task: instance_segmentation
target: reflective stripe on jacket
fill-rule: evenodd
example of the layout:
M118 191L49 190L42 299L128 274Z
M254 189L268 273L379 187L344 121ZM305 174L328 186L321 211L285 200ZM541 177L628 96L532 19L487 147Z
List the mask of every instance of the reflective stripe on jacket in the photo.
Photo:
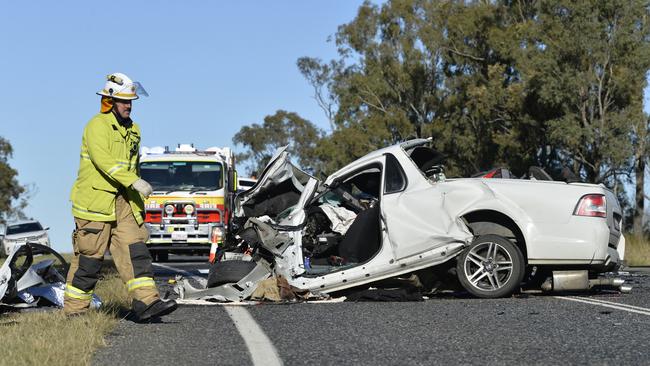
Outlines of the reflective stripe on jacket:
M78 177L71 190L72 212L75 217L92 221L116 221L115 200L119 190L126 193L138 225L143 223L142 213L144 209L143 197L130 186L139 178L138 173L138 165L140 134L139 127L134 122L129 129L121 126L112 112L98 114L91 119L86 126L83 133Z

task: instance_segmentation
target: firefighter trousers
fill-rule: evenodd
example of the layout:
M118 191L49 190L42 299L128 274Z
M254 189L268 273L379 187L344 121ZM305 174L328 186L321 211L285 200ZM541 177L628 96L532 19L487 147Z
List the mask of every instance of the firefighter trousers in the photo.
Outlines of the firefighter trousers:
M68 273L64 301L64 311L67 315L86 311L89 307L94 290L99 277L105 252L109 250L122 280L125 283L130 296L133 300L133 308L143 308L160 298L153 278L152 259L145 243L148 238L148 233L144 225L138 225L128 202L122 195L118 193L116 201L116 221L107 222L91 221L75 218L76 229L73 233L73 243L74 253Z

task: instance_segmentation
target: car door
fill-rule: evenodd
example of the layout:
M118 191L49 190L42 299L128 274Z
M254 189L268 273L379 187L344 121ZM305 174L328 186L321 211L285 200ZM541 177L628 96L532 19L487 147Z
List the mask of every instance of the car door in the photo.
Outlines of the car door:
M393 154L386 154L382 194L380 202L382 218L396 259L408 257L451 243L461 242L472 235L467 230L446 212L445 205L444 181L434 183L426 179L413 164L408 164L407 157L401 163Z

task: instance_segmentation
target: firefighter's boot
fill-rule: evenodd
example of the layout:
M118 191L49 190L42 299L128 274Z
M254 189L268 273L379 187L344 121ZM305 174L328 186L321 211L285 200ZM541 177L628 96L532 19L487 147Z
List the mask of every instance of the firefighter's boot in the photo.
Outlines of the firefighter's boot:
M136 300L133 301L133 310L137 318L136 321L141 322L145 322L155 318L163 316L169 314L177 309L177 304L174 300L170 300L164 301L159 299L148 305Z

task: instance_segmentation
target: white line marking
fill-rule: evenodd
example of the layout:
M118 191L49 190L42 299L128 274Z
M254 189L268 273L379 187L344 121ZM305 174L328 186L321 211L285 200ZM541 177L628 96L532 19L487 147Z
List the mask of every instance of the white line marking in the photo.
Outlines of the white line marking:
M597 302L607 304L625 307L627 308L639 310L647 312L650 312L650 308L646 308L627 304L608 301L600 299L579 297L576 296L572 298L586 299Z
M274 346L264 332L245 308L240 306L234 307L224 307L224 308L233 321L246 344L251 357L252 362L254 366L281 366L282 362Z
M630 305L625 305L629 307L620 306L622 304L612 305L616 303L606 303L598 301L592 301L589 299L578 297L568 297L554 296L558 299L571 301L584 303L594 305L606 307L630 312L645 315L650 316L650 309L647 309L638 307L634 307ZM636 310L636 308L643 309L645 310Z
M199 269L198 272L202 274L209 274L209 269Z

